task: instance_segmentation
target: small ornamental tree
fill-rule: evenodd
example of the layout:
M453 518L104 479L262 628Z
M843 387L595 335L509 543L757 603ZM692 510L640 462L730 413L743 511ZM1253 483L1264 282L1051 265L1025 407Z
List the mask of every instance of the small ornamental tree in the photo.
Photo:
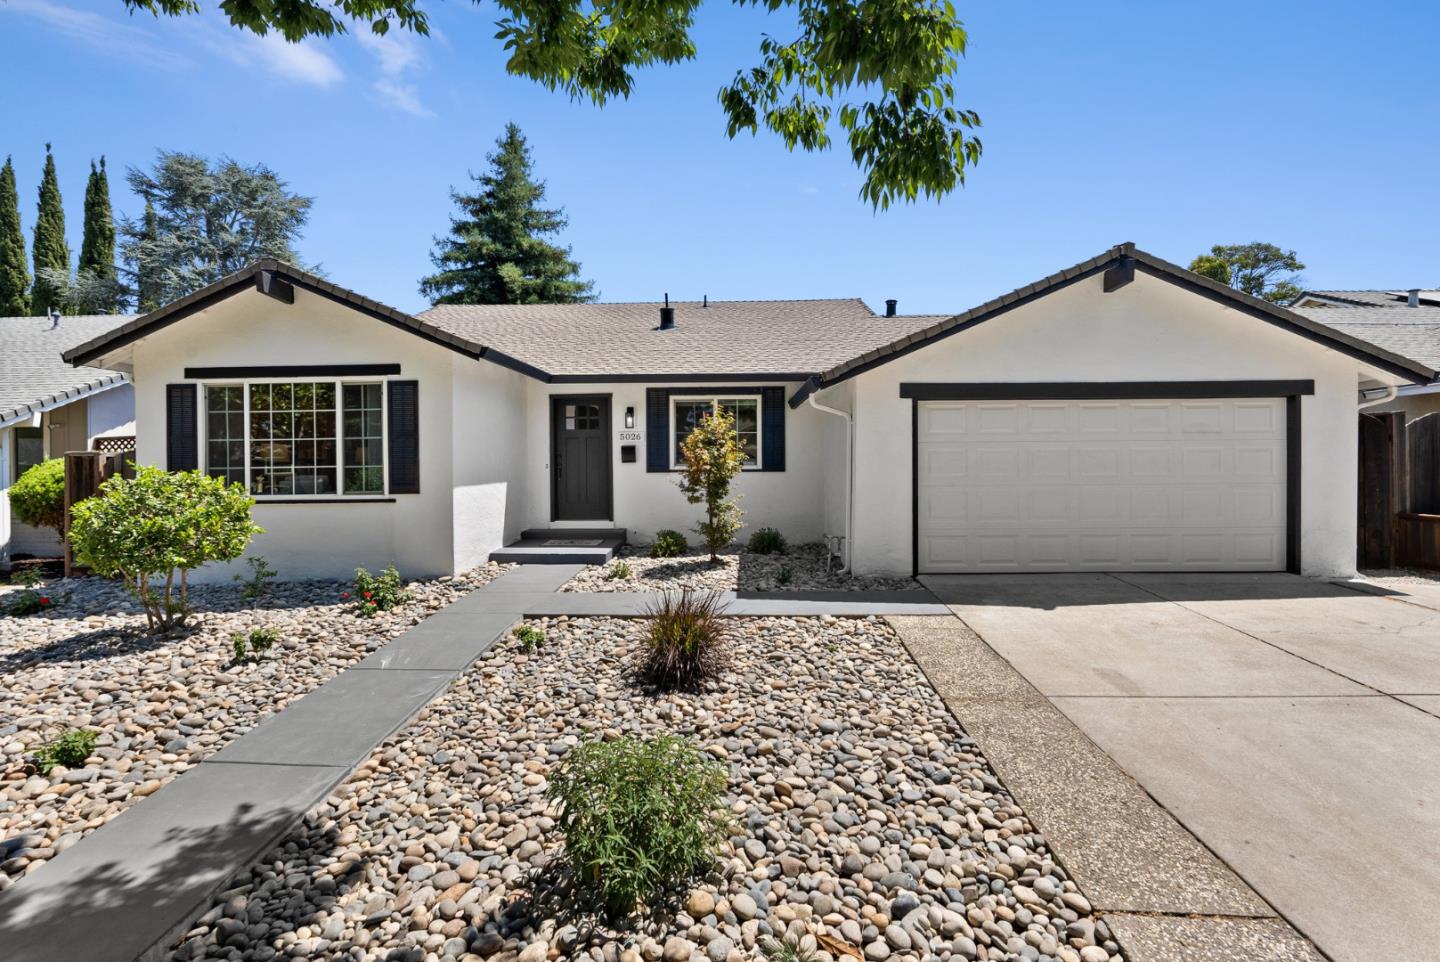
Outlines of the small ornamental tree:
M250 512L254 502L241 484L229 484L196 471L172 473L150 466L138 467L135 479L113 477L103 483L97 494L72 508L71 543L77 560L102 576L122 576L141 601L151 631L165 631L183 624L188 614L188 571L213 561L230 561L240 557L253 536L263 530L253 523Z
M730 498L731 485L736 475L743 469L745 456L736 433L733 416L722 408L703 417L682 443L681 450L684 464L679 484L689 503L706 505L706 520L696 525L695 529L701 536L710 552L710 562L719 563L718 551L730 544L741 527L742 510Z
M52 528L57 534L63 534L64 518L64 459L56 458L44 461L27 469L9 489L8 494L14 516L23 523L34 526Z

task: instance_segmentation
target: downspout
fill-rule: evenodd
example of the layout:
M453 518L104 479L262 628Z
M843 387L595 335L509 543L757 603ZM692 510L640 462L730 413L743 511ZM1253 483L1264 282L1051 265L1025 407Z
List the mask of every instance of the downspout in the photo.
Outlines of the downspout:
M852 515L854 470L853 419L850 413L819 403L816 399L817 391L811 393L807 398L809 405L818 411L840 417L844 420L846 429L846 469L844 515L843 572L850 573L851 568L852 540Z
M1367 401L1363 400L1366 392L1362 391L1360 393L1362 400L1358 407L1359 411L1370 407L1390 402L1396 398L1398 393L1398 386L1394 384L1385 385L1385 392L1381 397Z

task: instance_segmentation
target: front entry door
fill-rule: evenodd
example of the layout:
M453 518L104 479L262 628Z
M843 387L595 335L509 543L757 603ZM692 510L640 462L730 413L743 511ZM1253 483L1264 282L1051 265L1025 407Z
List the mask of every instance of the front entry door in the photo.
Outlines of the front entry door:
M611 477L610 398L606 396L552 396L552 519L611 521Z

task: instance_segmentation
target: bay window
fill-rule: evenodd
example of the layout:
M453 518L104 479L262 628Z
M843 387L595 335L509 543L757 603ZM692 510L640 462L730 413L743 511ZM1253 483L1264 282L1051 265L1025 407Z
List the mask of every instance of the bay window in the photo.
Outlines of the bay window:
M327 381L251 381L241 384L209 384L204 389L205 470L209 475L244 484L253 497L379 496L385 494L385 382L358 383Z

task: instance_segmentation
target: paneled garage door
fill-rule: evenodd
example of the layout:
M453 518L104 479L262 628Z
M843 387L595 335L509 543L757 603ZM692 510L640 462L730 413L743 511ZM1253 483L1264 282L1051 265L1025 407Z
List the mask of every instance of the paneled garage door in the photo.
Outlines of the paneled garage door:
M916 412L917 564L921 573L1098 570L1283 570L1286 566L1286 402L1284 398L1226 398L1222 399L1122 400L919 401Z

